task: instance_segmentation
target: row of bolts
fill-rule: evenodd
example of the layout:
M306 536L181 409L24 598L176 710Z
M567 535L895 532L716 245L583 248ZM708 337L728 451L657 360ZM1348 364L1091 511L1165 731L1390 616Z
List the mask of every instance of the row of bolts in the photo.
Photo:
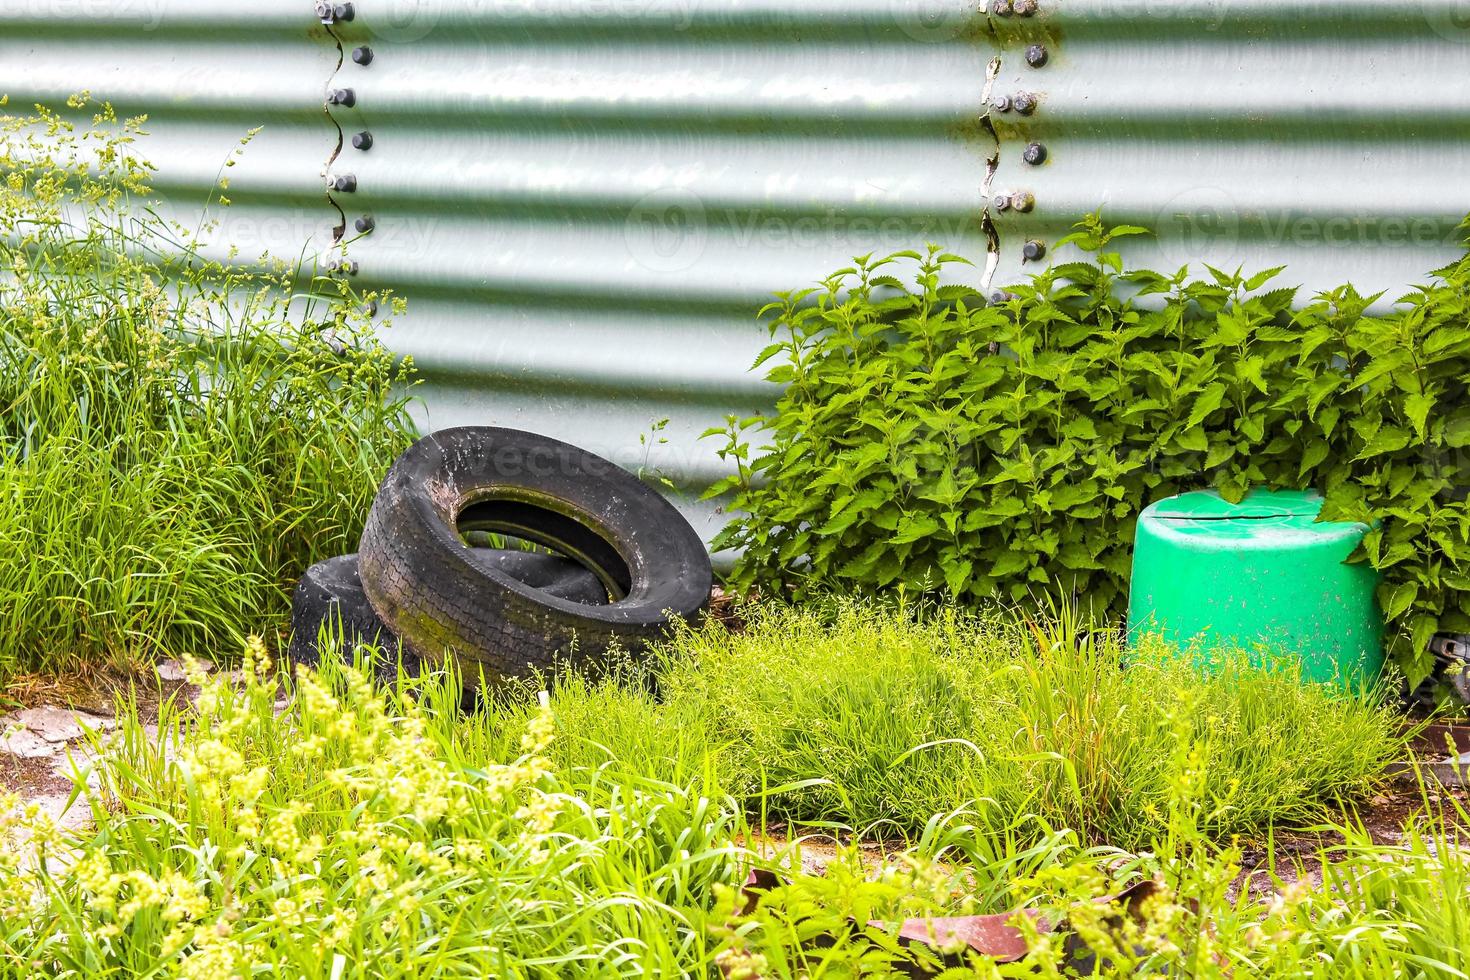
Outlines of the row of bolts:
M334 4L319 1L315 8L322 23L328 25L341 21L355 20L355 6L349 2ZM355 91L351 88L337 88L329 91L326 102L330 106L353 107L356 103ZM340 193L351 193L357 191L357 177L348 172L328 179L330 189ZM359 264L351 259L331 260L327 265L328 271L356 275L359 269ZM373 135L366 129L351 136L351 146L360 151L368 151L373 145ZM369 45L355 47L351 54L352 61L359 66L366 66L372 62L374 54ZM355 220L354 227L360 235L370 233L375 227L374 217L364 213Z
M1023 116L1031 116L1037 108L1037 96L1027 92L1020 92L1012 96L1001 95L993 100L990 108L1001 113L1015 112ZM992 199L993 206L999 213L1014 209L1020 213L1029 213L1035 206L1035 195L1029 191L1018 191L1012 193L995 195ZM1037 13L1037 0L991 0L990 9L992 15L1029 17ZM1047 161L1048 151L1045 145L1039 142L1030 142L1023 149L1022 158L1028 165L1039 166ZM1043 44L1032 44L1026 48L1024 55L1027 66L1038 69L1044 67L1049 59L1049 52ZM1023 260L1029 262L1040 261L1046 254L1046 245L1039 240L1030 238L1022 247ZM991 296L994 301L1001 302L1012 297L1005 290L996 289Z
M999 96L992 103L992 108L1001 113L1015 112L1029 117L1037 108L1037 99L1032 93L1020 92L1013 96ZM1035 197L1029 190L996 196L992 200L997 211L1013 210L1028 214L1035 206ZM1029 17L1037 11L1037 0L992 0L991 11L996 15ZM354 20L355 11L352 3L342 3L330 7L322 3L318 8L324 23ZM1023 149L1022 158L1028 165L1039 166L1045 162L1048 152L1043 143L1031 142ZM350 108L356 104L355 92L350 87L330 90L327 100L328 104ZM1025 50L1025 60L1032 68L1041 68L1048 62L1049 54L1044 45L1034 43ZM341 174L332 179L331 186L336 192L351 193L357 190L357 180L354 174ZM1023 246L1024 261L1038 261L1046 255L1045 243L1032 239ZM371 131L363 130L351 136L351 146L360 151L367 151L374 145ZM365 67L373 61L374 53L368 45L353 48L351 59L355 64ZM329 270L355 275L359 269L357 261L341 260L329 264ZM368 234L375 228L375 221L369 213L355 219L354 226L359 234ZM997 296L1006 297L1005 291L997 290Z

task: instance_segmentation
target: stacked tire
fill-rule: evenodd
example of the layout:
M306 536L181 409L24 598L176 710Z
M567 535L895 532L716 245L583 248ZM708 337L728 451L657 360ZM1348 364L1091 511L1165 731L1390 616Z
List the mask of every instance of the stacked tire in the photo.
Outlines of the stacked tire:
M659 494L613 463L566 443L518 430L465 426L422 437L395 462L374 499L357 553L313 565L299 585L293 603L292 659L313 664L322 642L338 656L366 644L383 652L377 669L384 680L428 666L454 662L468 686L571 669L597 669L615 649L635 656L681 621L691 621L705 612L713 577L705 546L680 513ZM508 540L535 550L475 547L470 542Z

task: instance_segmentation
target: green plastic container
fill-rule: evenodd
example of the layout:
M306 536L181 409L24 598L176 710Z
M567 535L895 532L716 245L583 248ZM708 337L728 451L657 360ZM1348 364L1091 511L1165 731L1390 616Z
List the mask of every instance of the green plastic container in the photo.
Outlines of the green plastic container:
M1138 522L1129 607L1129 634L1156 633L1204 657L1219 647L1236 647L1301 658L1304 679L1338 683L1358 690L1377 679L1384 662L1384 623L1375 599L1378 574L1367 565L1344 563L1369 528L1353 522L1316 522L1323 498L1308 491L1251 491L1239 504L1231 504L1214 491L1196 491L1159 501L1146 508Z

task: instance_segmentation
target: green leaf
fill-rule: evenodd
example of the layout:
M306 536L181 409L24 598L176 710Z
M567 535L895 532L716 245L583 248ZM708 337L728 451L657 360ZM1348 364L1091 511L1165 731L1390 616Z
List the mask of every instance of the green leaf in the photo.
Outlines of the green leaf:
M1397 584L1385 583L1377 588L1377 597L1385 619L1390 621L1395 620L1408 610L1418 596L1419 586L1414 582L1402 582Z
M790 345L786 342L777 342L766 346L756 357L750 369L753 370L759 367L776 354L789 349Z
M899 521L897 529L892 539L894 544L904 544L934 535L940 530L940 524L934 517L927 515L911 515L906 515Z
M1245 289L1249 291L1255 291L1285 270L1286 266L1283 265L1262 271L1246 280L1245 285Z
M948 591L954 596L961 596L965 594L969 585L974 564L968 560L952 561L943 564L943 573Z
M1396 426L1383 426L1371 437L1355 459L1362 460L1395 452L1408 446L1411 440L1410 432Z
M1404 403L1404 411L1413 426L1415 431L1421 440L1425 438L1427 417L1436 400L1433 396L1418 392L1414 392L1406 396Z
M1318 439L1306 444L1302 452L1302 458L1298 470L1298 475L1304 475L1312 471L1327 458L1331 450L1329 443L1325 440Z
M1463 448L1470 444L1470 412L1463 411L1454 415L1446 422L1444 432L1444 440L1447 445L1453 448Z
M1207 451L1209 447L1208 436L1202 426L1194 426L1178 434L1174 441L1180 448L1191 452L1202 453Z
M1205 469L1211 470L1234 457L1236 453L1236 446L1228 439L1222 439L1211 444L1204 465Z
M1425 614L1413 617L1410 627L1412 650L1417 651L1427 650L1430 642L1437 631L1439 626L1437 617Z
M989 574L992 578L1001 579L1010 579L1031 565L1030 558L1028 554L1019 550L1005 550L991 567Z
M1226 389L1224 385L1217 382L1206 386L1195 400L1192 411L1186 424L1186 429L1193 429L1198 426L1220 407L1226 393Z

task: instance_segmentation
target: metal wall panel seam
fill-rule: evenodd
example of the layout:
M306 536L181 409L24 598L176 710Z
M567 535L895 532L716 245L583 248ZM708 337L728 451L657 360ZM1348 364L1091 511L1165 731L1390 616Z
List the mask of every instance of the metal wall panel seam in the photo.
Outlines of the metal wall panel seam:
M335 166L344 149L344 134L341 126L330 109L341 101L352 99L351 89L336 89L336 81L344 62L343 44L334 27L339 20L350 20L355 14L355 4L351 2L334 3L330 0L315 0L313 10L335 47L336 62L324 85L323 112L335 132L335 143L322 171L327 199L338 215L338 222L333 232L333 244L342 242L347 230L348 217L336 195L355 190L355 177L350 174L337 174ZM339 275L355 275L357 266L345 254L345 248L342 253L327 262L325 271Z

